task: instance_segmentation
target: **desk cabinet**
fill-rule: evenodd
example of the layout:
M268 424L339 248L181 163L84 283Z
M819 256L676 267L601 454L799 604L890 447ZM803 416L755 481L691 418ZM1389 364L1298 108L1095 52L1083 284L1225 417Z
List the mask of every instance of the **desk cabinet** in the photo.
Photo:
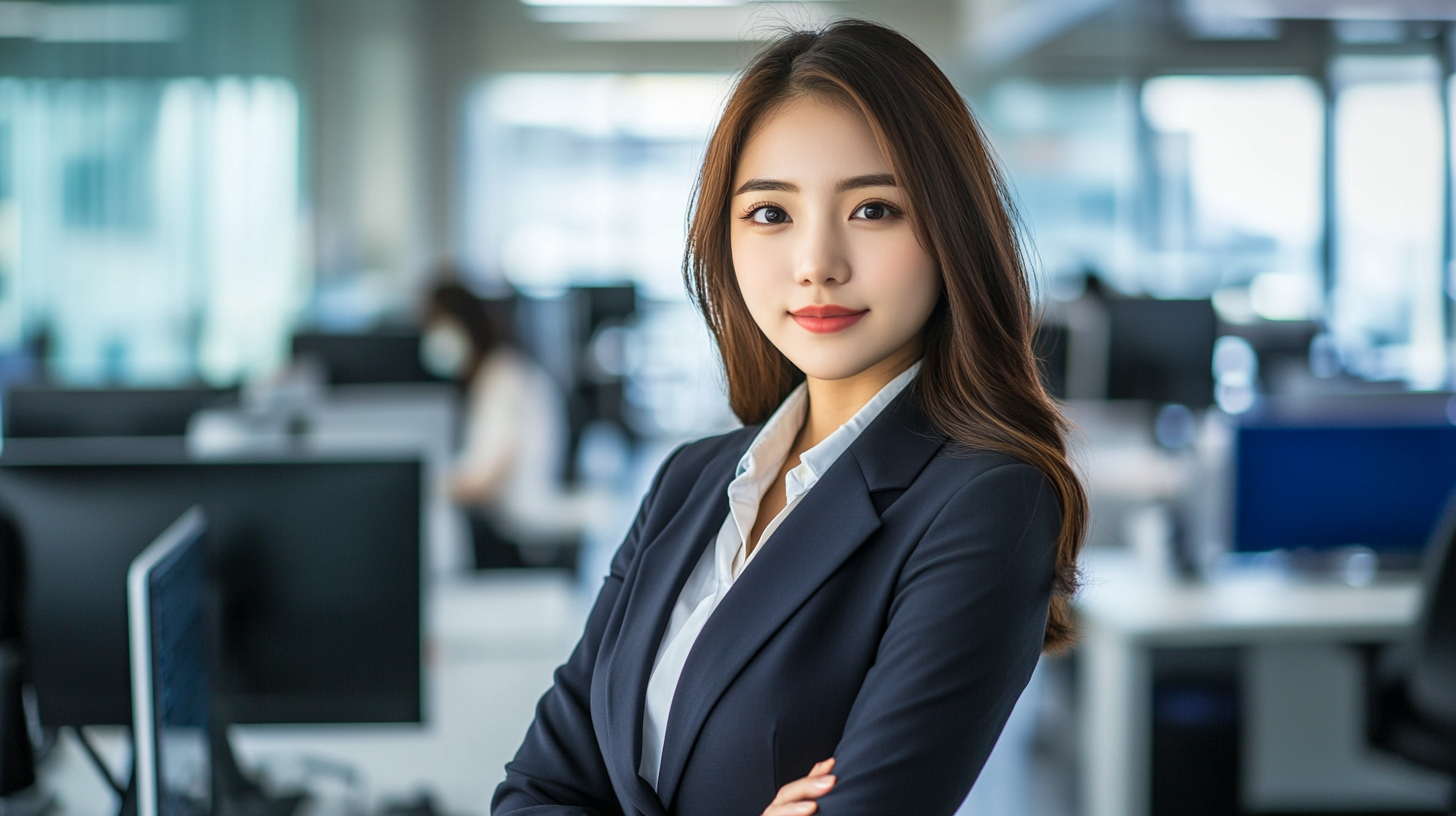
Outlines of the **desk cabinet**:
M1448 783L1441 777L1368 750L1363 745L1363 692L1356 644L1387 643L1402 638L1418 612L1419 589L1413 582L1381 583L1360 589L1331 583L1296 582L1274 576L1244 575L1191 586L1146 573L1129 557L1095 554L1085 562L1086 585L1077 603L1083 627L1079 700L1081 721L1083 809L1090 816L1163 816L1152 812L1154 679L1155 663L1177 665L1179 653L1222 654L1238 678L1232 694L1240 711L1231 731L1238 743L1238 799L1243 811L1288 810L1320 811L1437 808L1444 803ZM1228 682L1227 669L1210 673Z

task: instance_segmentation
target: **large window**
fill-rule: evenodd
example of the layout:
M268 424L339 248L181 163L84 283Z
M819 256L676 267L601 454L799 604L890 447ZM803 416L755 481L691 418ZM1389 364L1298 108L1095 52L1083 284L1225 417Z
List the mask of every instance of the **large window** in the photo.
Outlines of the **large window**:
M166 384L201 378L219 384L268 373L283 361L292 317L307 294L301 269L297 225L298 167L298 102L291 84L274 79L169 80L165 81L0 81L0 351L12 355L24 346L43 351L51 376L71 384Z
M1434 57L1345 57L1334 64L1336 95L1334 111L1336 232L1331 324L1345 367L1367 379L1402 379L1417 387L1438 388L1446 381L1445 301L1442 284L1444 134L1439 67Z
M705 142L729 86L724 75L510 74L485 82L471 99L465 233L472 265L489 273L499 272L518 287L542 292L573 284L633 281L651 298L681 300L683 291L680 274L687 207Z
M639 295L638 322L625 333L623 365L634 426L643 434L670 437L700 435L732 424L715 352L701 319L687 302L681 274L689 202L707 140L729 88L729 76L718 74L520 74L500 75L482 84L469 98L464 208L467 268L486 285L499 277L535 297L550 297L570 286L633 283Z
M1281 320L1317 318L1322 310L1322 277L1324 104L1317 83L1305 77L1199 77L1167 76L1147 81L1141 99L1149 131L1150 180L1144 191L1148 215L1142 277L1147 291L1171 296L1202 297L1224 288L1247 289L1252 310L1261 318Z
M997 84L978 108L1010 178L1043 283L1053 297L1076 297L1085 272L1094 272L1123 289L1138 289L1134 273L1136 266L1135 200L1137 173L1135 91L1131 83L1052 85L1017 79Z

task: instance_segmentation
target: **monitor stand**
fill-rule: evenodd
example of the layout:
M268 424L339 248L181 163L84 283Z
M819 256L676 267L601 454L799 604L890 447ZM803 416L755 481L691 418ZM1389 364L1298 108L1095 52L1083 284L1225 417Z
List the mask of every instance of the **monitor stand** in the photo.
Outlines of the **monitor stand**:
M101 777L117 796L119 801L118 816L138 816L137 779L136 764L133 760L132 768L124 785L116 779L96 748L90 741L81 727L75 726L73 730L77 740Z
M214 816L292 816L307 797L302 794L271 796L254 780L245 775L237 763L225 726L219 725L212 729L210 742L213 773ZM115 779L105 762L80 728L74 728L78 740L98 772L119 798L118 816L138 816L137 783L135 762L125 785ZM44 808L36 811L37 816L48 810L51 803L48 799ZM3 816L12 816L11 810L6 809ZM31 816L22 811L22 816Z
M267 793L258 782L245 774L237 762L225 724L217 723L211 730L211 757L213 765L213 787L216 816L292 816L307 797L306 794L290 794L277 796Z

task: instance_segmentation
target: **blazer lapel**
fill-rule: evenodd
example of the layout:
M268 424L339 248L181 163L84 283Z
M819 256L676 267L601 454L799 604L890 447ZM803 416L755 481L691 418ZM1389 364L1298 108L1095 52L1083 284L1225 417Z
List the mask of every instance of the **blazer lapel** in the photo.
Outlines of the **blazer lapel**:
M689 754L706 719L719 698L761 647L881 524L877 493L897 498L912 482L941 446L944 438L931 431L912 394L913 383L875 420L804 497L725 596L704 627L688 656L670 711L657 790L659 801L670 807ZM725 502L716 518L720 525L727 507ZM644 678L639 697L646 691ZM655 639L650 654L657 653Z
M601 700L592 707L606 719L598 724L597 733L604 736L603 753L619 791L625 792L640 812L652 816L663 814L663 807L653 789L638 774L642 750L642 727L647 685L658 648L680 592L705 547L709 547L728 512L727 485L732 480L736 464L755 435L747 429L742 445L731 444L701 471L702 475L669 523L645 546L622 594L628 599L620 627L621 637L601 668Z

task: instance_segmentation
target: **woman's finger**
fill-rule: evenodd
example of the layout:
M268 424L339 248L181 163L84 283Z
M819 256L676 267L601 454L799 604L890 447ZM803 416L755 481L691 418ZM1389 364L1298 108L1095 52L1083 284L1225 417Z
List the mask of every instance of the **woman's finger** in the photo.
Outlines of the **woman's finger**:
M769 807L764 811L763 816L806 816L817 811L817 803L813 800L831 790L837 779L829 773L835 765L832 757L814 765L807 776L783 786Z
M790 783L782 787L771 805L781 805L815 799L829 791L837 779L831 775L823 775L816 777L805 777Z
M806 816L813 813L817 810L817 803L813 801L806 801L770 806L762 816Z
M831 771L836 760L832 757L814 765L808 775L811 778L824 775Z

